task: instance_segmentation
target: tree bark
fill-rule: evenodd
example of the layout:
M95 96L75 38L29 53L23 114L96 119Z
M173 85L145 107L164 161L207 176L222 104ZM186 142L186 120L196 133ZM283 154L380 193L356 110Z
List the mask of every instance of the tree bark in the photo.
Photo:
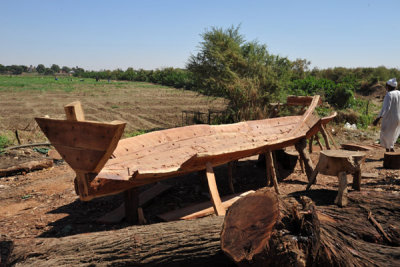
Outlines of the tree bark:
M224 217L213 216L201 219L171 222L140 226L133 226L113 231L82 234L60 238L38 238L34 244L27 244L23 247L15 247L10 263L17 266L140 266L234 266L220 249L220 232Z
M352 192L349 196L348 207L343 209L333 205L316 207L308 196L294 195L301 203L302 207L291 197L278 197L270 190L262 189L241 199L234 204L228 212L225 219L221 236L221 246L224 252L237 264L241 266L400 266L400 196L386 192L365 191L361 192Z

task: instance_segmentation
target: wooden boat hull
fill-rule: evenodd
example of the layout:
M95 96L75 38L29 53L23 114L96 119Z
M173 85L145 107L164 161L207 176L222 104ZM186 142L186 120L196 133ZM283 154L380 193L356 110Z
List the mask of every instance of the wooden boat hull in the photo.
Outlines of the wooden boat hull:
M218 166L242 158L293 145L301 139L311 136L317 132L321 123L321 119L313 114L314 109L320 102L319 95L309 99L309 109L301 116L293 116L213 126L207 125L196 125L157 131L118 141L122 134L125 123L100 123L81 121L56 120L43 118L36 119L41 128L51 142L70 166L76 171L78 178L76 184L77 191L83 200L89 200L96 197L118 193L131 188L196 171L204 170L208 163L212 166Z

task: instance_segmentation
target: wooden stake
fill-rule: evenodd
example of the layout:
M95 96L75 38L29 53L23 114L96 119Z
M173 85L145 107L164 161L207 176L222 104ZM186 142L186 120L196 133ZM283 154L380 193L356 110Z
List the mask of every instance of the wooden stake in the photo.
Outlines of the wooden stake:
M309 140L309 153L311 154L313 151L313 142L314 136L311 136Z
M66 114L67 120L76 121L85 121L84 114L80 101L76 101L64 106L64 109Z
M331 149L328 138L326 130L322 124L320 127L320 131L323 138L324 139L326 148L329 150Z
M322 145L320 141L320 139L318 133L317 133L314 138L315 138L315 139L317 142L319 146L321 151L323 151L324 150Z
M299 154L299 155L303 161L305 169L305 171L309 181L310 181L314 168L312 161L307 152L306 148L307 144L307 140L304 138L295 144L296 151L297 150ZM312 143L311 139L310 138L310 143Z
M147 222L144 215L142 207L139 207L137 211L138 215L138 223L139 225L143 225L147 223Z
M213 168L210 162L206 162L206 175L208 183L210 193L212 202L213 202L213 206L215 211L215 214L219 216L224 216L225 214L225 210L223 206L221 201L216 183L215 176L213 169Z
M346 172L342 171L343 172L339 172L338 177L339 183L338 194L335 200L335 204L336 204L341 207L343 207L347 205L348 201L347 196L348 192L347 187L347 177Z
M352 188L355 190L360 191L361 189L361 169L358 170L353 173L353 183Z
M232 161L234 162L229 162L228 165L228 181L230 189L232 193L236 193L234 192L233 177L233 171L234 173L233 169L235 168L236 162L237 161Z
M267 169L269 165L270 167L270 173L275 190L277 194L280 194L278 186L278 184L276 176L276 170L274 165L273 156L272 158L272 153L269 149L265 154L267 163Z

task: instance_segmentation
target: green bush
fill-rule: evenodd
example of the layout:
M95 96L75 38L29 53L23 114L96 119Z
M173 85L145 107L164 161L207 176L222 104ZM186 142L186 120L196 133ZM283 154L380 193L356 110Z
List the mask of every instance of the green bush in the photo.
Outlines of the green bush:
M0 135L0 151L1 151L5 150L3 149L12 144L12 143L6 136L2 135Z

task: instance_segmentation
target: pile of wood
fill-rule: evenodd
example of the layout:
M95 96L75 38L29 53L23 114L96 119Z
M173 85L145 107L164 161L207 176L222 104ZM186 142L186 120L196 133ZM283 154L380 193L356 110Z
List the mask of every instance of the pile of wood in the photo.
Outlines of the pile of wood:
M317 206L310 200L322 192L315 190L307 192L310 198L297 195L282 197L277 195L270 189L262 189L238 200L228 211L226 217L212 216L201 219L140 226L132 226L114 231L83 234L60 238L38 238L32 243L16 246L8 262L20 266L83 266L94 265L141 266L145 265L186 266L230 266L238 265L290 266L400 266L400 195L391 193L371 191L352 192L349 196L349 206L341 209L335 205Z

